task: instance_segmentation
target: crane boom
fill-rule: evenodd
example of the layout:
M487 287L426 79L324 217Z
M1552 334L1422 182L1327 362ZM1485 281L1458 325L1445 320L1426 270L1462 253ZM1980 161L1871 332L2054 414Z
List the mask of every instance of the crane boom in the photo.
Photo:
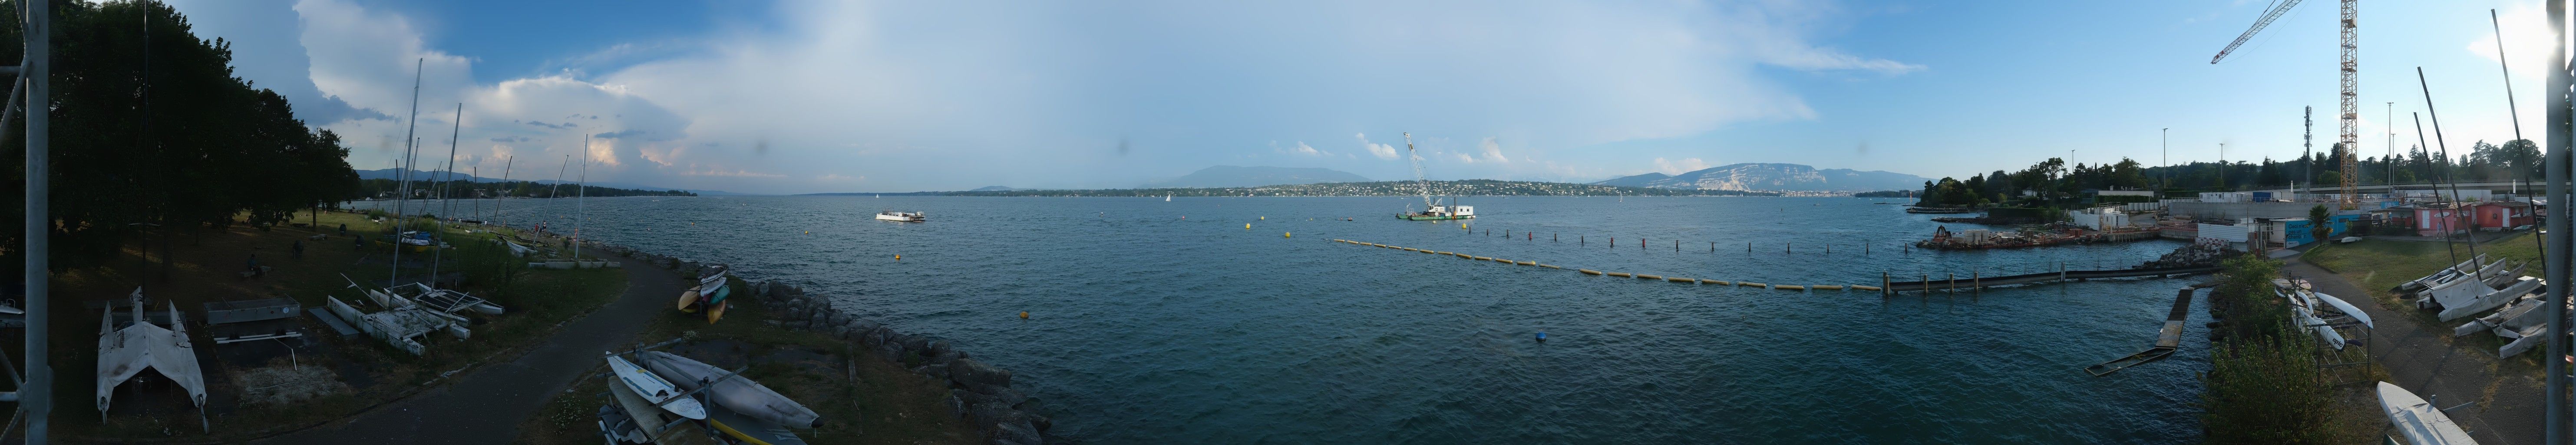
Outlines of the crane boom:
M2224 58L2293 7L2301 0L2285 0L2268 10L2247 30L2213 57L2210 63L2217 64Z
M2339 110L2340 136L2333 152L2340 162L2340 204L2342 209L2349 210L2358 208L2356 157L2358 120L2357 97L2357 54L2357 0L2341 0L2339 14L2340 105ZM2213 57L2210 63L2216 64L2297 4L2301 0L2281 0L2265 11L2252 26Z
M1413 170L1417 177L1417 182L1420 188L1422 197L1425 201L1426 210L1433 205L1427 185L1427 178L1424 173L1421 158L1410 140L1409 132L1402 133L1407 146L1407 151Z

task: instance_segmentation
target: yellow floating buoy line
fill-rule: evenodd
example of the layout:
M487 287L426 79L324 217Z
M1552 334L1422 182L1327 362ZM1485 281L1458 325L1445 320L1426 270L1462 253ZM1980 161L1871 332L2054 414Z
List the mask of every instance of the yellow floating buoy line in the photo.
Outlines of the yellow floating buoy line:
M1778 285L1756 282L1703 279L1622 272L1611 272L1588 269L1575 269L1581 273L1587 275L1623 277L1630 277L1647 280L1662 280L1674 283L1688 283L1764 288L1784 290L1852 290L1879 291L1879 286L1822 284L1818 285ZM1479 256L1461 253L1397 246L1334 238L1332 241L1417 252L1453 256L1463 259L1490 261L1513 265L1532 266L1563 270L1562 266L1539 263L1533 260L1527 261Z

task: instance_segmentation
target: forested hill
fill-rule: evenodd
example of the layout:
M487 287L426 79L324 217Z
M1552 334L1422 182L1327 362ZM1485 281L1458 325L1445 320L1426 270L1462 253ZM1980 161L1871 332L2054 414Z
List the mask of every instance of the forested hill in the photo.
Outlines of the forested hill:
M2191 162L2177 165L2149 167L2128 158L2109 164L2068 164L2063 158L2050 158L2017 171L1997 170L1964 178L1948 177L1924 183L1923 205L1948 206L1979 205L2021 201L2022 191L2033 191L2042 196L2072 196L2086 190L2115 189L2147 190L2162 189L2169 194L2287 187L2295 183L2331 188L2342 181L2341 160L2330 150L2321 150L2306 157L2281 160L2268 158L2219 162ZM2541 153L2530 140L2512 140L2499 145L2477 140L2448 156L2419 149L2395 156L2377 156L2354 159L2356 182L2370 184L2391 182L2533 180L2540 178Z
M1422 186L1414 181L1377 181L1243 187L1207 188L1168 188L1053 190L1022 189L991 191L967 191L935 193L950 196L1290 196L1408 196L1422 194ZM1434 195L1522 196L1777 196L1775 192L1753 192L1726 190L1701 190L1625 187L1550 182L1483 180L1429 181L1430 193Z
M586 186L568 183L540 183L533 181L496 181L476 182L455 180L441 182L411 181L410 198L429 198L443 195L464 198L529 197L537 198L586 196L591 197L643 196L699 196L693 192L669 189L638 189ZM389 179L369 179L359 182L360 196L381 199L396 198L398 189L397 181Z

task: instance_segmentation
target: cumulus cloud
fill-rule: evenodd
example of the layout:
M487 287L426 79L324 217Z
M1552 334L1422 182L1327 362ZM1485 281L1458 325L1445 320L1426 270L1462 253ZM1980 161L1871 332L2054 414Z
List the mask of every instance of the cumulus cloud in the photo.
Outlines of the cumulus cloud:
M1509 162L1509 159L1502 154L1500 145L1497 138L1493 137L1486 137L1478 144L1482 154L1482 159L1489 162Z
M1364 133L1354 134L1365 150L1377 157L1390 160L1399 158L1400 154L1395 148L1388 144L1374 143L1370 142Z
M1332 153L1320 150L1312 147L1302 141L1298 141L1291 147L1279 147L1274 141L1273 146L1277 152L1288 154L1293 154L1311 156L1331 156Z
M1676 161L1668 160L1659 156L1653 160L1656 171L1669 175L1677 174L1710 168L1711 165L1699 158L1687 158Z
M533 75L504 79L473 79L476 48L434 48L415 19L356 0L291 0L313 95L338 98L354 111L314 121L345 136L357 165L382 165L399 154L412 124L412 73L421 72L418 126L424 130L456 123L452 107L463 102L463 132L531 158L578 156L613 180L669 186L800 192L810 178L921 190L968 186L1019 176L1069 186L1125 186L1147 172L1194 169L1257 151L1173 149L1356 135L1361 150L1327 151L1302 142L1273 151L1368 169L1401 169L1399 148L1367 140L1365 131L1488 136L1472 150L1428 140L1424 149L1447 146L1438 158L1478 164L1459 175L1600 171L1605 166L1537 162L1550 148L1693 135L1745 120L1813 118L1814 112L1794 93L1766 78L1764 67L1903 75L1925 66L1855 54L1810 42L1852 16L1830 2L1588 3L1365 2L1124 4L1096 3L1041 4L780 0L741 22L696 35L661 36L560 55ZM1513 138L1513 156L1504 155L1499 138Z

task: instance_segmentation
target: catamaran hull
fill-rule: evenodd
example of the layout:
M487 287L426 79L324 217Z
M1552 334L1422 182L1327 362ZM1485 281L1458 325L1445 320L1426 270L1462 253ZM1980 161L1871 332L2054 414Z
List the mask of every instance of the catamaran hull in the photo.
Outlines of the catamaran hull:
M714 387L704 391L712 404L756 420L781 425L789 425L810 428L821 425L819 414L782 395L746 378L735 376L714 383ZM641 354L642 365L680 388L693 390L699 388L701 380L713 380L725 376L727 371L687 358L661 351L648 351Z

